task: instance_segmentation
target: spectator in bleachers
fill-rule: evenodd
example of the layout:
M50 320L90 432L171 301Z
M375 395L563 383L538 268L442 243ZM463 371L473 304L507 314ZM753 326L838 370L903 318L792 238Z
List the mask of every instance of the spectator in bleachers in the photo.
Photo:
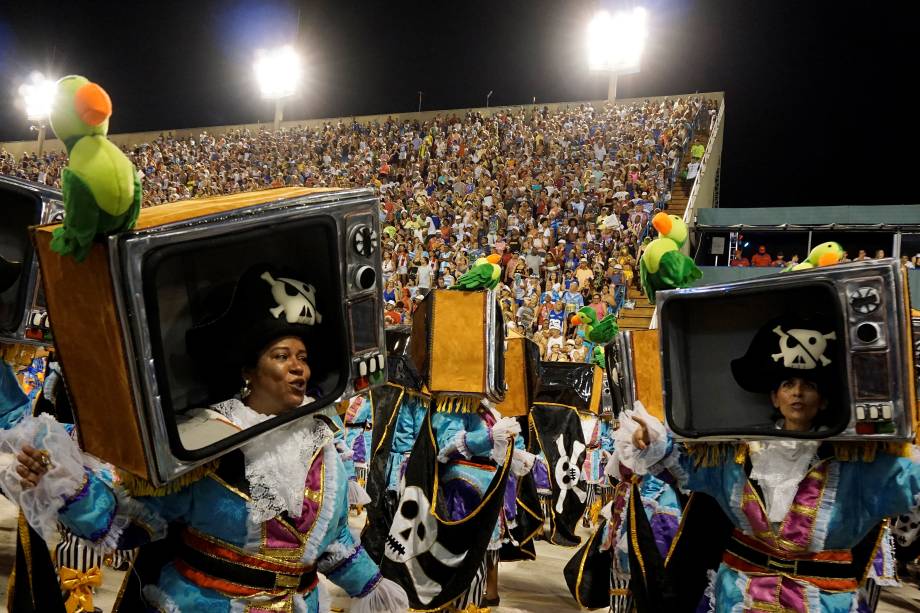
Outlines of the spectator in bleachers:
M639 285L634 272L638 246L649 231L648 217L667 204L671 185L689 159L686 155L695 118L717 108L715 103L694 96L596 109L584 104L554 111L545 108L500 111L488 116L473 112L438 116L424 121L391 119L367 124L339 121L278 131L242 130L179 137L169 134L124 149L141 173L145 206L191 198L266 189L274 185L321 187L374 186L380 197L382 263L390 319L411 317L404 300L453 283L477 257L496 252L503 255L502 280L515 315L525 305L534 309L532 326L521 325L530 317L526 308L516 320L525 333L536 334L565 313L564 304L579 308L598 294L608 313L624 306L627 285ZM0 150L0 172L57 187L68 158L61 152L16 157Z
M775 259L772 264L773 267L781 268L785 268L787 266L787 262L785 260L783 252L779 251Z
M857 257L853 260L856 261L865 261L870 259L867 255L865 250L861 249L859 249Z
M749 259L743 255L742 249L739 248L735 250L734 257L730 261L729 265L733 267L750 267L751 263Z
M750 262L753 267L769 267L773 264L773 259L767 251L765 245L760 245L756 253L751 257Z

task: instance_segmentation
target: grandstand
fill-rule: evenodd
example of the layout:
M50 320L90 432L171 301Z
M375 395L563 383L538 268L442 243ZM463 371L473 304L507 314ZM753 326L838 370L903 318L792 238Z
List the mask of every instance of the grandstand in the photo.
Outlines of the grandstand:
M590 302L593 294L601 293L605 311L618 313L621 328L647 328L654 310L638 289L636 262L639 245L650 229L648 221L658 208L686 218L716 202L724 106L721 93L628 100L576 102L506 108L470 109L285 122L277 133L260 124L112 135L143 174L144 205L282 186L376 186L380 194L385 231L384 276L393 283L383 292L395 304L389 315L405 323L411 317L412 297L427 290L417 273L424 255L433 271L427 287L451 284L482 252L504 249L505 282L501 291L507 319L531 335L546 329L549 298L563 298L568 312ZM0 173L57 187L66 158L58 141L49 140L41 157L35 155L33 141L0 144ZM514 270L538 274L536 290L514 279ZM532 318L519 308L536 293L540 299ZM583 281L579 296L565 290L575 277ZM524 265L530 246L542 255ZM559 285L554 287L549 276L555 269ZM586 261L588 273L577 271L580 261Z

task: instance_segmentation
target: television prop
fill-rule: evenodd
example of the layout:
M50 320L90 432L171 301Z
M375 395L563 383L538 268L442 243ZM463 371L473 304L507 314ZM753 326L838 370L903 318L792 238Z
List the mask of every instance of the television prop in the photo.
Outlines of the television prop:
M678 439L729 440L795 436L843 441L892 441L913 440L916 417L912 342L906 279L895 259L837 265L731 283L662 292L659 312L664 418ZM828 413L820 430L800 434L777 430L769 395L745 392L732 378L730 362L744 354L755 333L769 321L789 313L819 321L832 330L835 352L820 338L802 338L799 330L793 338L787 330L776 329L778 354L772 358L786 360L786 352L803 351L807 344L810 357L837 369L837 379L843 383L829 393ZM638 363L633 352L633 373Z
M270 430L383 382L386 376L379 259L377 201L371 190L281 189L180 202L143 209L134 230L114 235L95 245L84 263L61 257L49 248L53 225L33 229L33 240L40 258L49 309L55 320L55 343L70 389L83 446L86 451L159 486ZM179 434L185 412L230 398L237 389L217 389L200 375L202 365L192 362L185 345L186 332L227 304L236 281L248 267L264 262L315 288L316 305L323 317L321 336L308 348L315 402L242 431L230 431L200 447ZM290 286L285 308L297 301L297 287Z
M60 221L63 217L63 204L60 192L45 185L26 181L7 176L0 176L0 337L0 339L11 343L41 345L50 345L52 340L38 264L29 236L28 227L35 225Z
M521 336L507 337L505 355L505 370L507 389L504 401L498 404L497 409L503 416L515 417L526 416L529 412L533 396L539 385L539 368L540 356L539 347L533 341Z
M649 413L663 421L664 417L661 378L660 347L658 330L629 330L620 333L614 341L605 346L606 372L616 415L625 409L632 409L636 400L641 401Z
M504 399L506 391L504 357L504 323L494 290L466 291L442 290L436 289L426 295L413 315L412 331L408 347L410 359L431 394L449 397L485 397L497 403Z

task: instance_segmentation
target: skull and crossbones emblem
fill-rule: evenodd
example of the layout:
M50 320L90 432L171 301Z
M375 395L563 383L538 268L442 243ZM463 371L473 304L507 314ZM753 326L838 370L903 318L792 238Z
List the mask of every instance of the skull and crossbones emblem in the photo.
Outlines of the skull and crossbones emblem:
M556 513L562 513L566 497L570 491L577 496L580 502L585 502L587 495L586 490L579 486L581 474L580 468L576 463L580 455L586 448L584 444L577 440L573 441L571 453L567 454L564 446L563 433L556 438L556 444L559 454L559 458L555 464L554 473L555 479L560 491L555 507Z
M773 330L779 337L779 353L772 354L773 361L778 361L782 358L784 367L795 369L804 369L808 370L816 368L819 362L825 367L832 361L824 355L827 348L827 341L836 339L835 331L825 334L815 330L805 329L790 329L784 332L780 326L776 326Z
M270 273L266 271L260 277L271 285L272 296L278 305L269 309L271 315L277 319L283 314L288 324L313 325L322 321L321 315L316 309L316 303L315 288L298 280L287 278L274 279ZM288 286L292 289L293 293L288 292Z
M431 512L430 502L422 489L416 486L408 486L403 493L389 533L386 538L384 552L387 558L395 562L405 564L411 578L420 602L427 604L441 592L442 587L440 583L429 576L422 567L418 558L422 554L428 552L439 562L447 567L454 568L460 565L467 553L455 554L449 551L437 541L438 529L437 519Z

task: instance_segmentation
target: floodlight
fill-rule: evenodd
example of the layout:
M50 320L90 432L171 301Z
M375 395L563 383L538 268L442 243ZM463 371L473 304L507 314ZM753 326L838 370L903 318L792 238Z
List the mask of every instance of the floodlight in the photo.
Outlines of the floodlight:
M44 121L49 117L55 96L56 84L55 80L46 78L39 72L33 72L30 76L28 81L20 86L18 92L22 99L27 118L31 121Z
M261 93L264 98L277 99L288 97L294 95L301 80L302 72L301 59L293 47L287 45L271 50L259 50L256 54L254 68Z
M612 15L605 11L598 12L590 22L588 28L588 63L591 70L625 74L638 71L647 33L647 11L640 6L632 10L619 12Z

